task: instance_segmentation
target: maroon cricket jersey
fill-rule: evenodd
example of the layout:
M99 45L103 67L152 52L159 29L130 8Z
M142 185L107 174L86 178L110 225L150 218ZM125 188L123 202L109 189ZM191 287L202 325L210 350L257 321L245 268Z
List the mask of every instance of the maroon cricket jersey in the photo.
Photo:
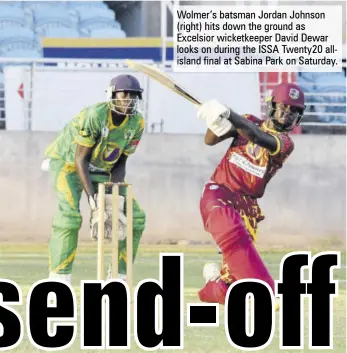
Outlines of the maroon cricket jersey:
M282 166L285 161L294 149L294 144L288 133L283 133L271 130L263 123L266 122L252 115L244 115L244 117L256 124L264 131L273 135L278 140L278 149L272 154L266 149L259 146L239 135L235 138L212 176L211 180L219 184L223 184L233 191L256 198L262 197L264 193L267 184Z

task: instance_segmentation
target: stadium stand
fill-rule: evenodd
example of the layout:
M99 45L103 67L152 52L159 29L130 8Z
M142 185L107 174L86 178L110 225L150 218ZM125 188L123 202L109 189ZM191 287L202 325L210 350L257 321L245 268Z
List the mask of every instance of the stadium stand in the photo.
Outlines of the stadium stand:
M34 58L42 56L42 49L40 41L42 37L61 38L75 38L84 37L107 38L122 38L126 37L126 33L121 29L121 25L115 18L116 14L102 1L80 1L76 2L62 1L6 1L0 3L0 56L7 57L24 57L24 53L30 54L30 58Z
M82 37L101 38L122 38L126 37L126 33L122 29L120 24L115 17L115 11L111 10L103 1L78 1L74 2L68 1L0 1L0 57L7 58L19 58L32 59L41 58L43 54L41 43L41 39L45 37L52 38L78 38ZM0 64L0 130L5 127L3 68L4 64ZM21 63L11 63L11 65L24 65Z
M6 4L2 3L0 3L0 29L4 29L16 27L25 27L30 26L30 22L28 21L28 17L23 9L19 7L15 6L10 6Z
M29 28L23 27L13 27L9 28L0 30L0 53L5 53L20 50L35 50L40 51L40 43L37 36L34 31L30 30Z
M318 120L322 122L336 124L344 124L346 121L346 75L344 71L342 72L334 72L330 73L326 72L308 73L310 72L300 73L297 77L297 83L304 89L307 99L307 106L309 111L314 114L304 119L307 121L316 121ZM313 113L320 113L316 115Z

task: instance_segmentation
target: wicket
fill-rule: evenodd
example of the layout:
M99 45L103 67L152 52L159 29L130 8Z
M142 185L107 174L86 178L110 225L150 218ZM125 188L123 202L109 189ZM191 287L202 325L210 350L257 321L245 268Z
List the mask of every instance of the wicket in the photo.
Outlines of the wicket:
M119 211L119 187L122 186L126 187L126 217L127 221L126 228L126 243L127 259L126 270L127 282L130 292L132 291L133 261L133 199L132 184L122 183L105 182L105 183L98 183L99 212L100 212L98 227L98 234L97 275L97 280L105 280L105 262L104 264L105 247L104 230L105 232L104 222L106 186L113 188L112 189L112 254L111 258L112 274L112 278L116 279L118 276L118 267L119 249L118 245L119 217L118 213Z

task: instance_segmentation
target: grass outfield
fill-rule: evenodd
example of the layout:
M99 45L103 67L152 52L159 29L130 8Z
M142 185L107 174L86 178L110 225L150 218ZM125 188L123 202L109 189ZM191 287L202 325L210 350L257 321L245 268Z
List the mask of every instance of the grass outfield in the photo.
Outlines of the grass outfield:
M220 257L216 253L214 248L200 247L156 246L141 246L134 268L134 285L144 278L159 279L159 252L184 252L184 287L185 303L192 302L198 302L197 291L203 286L202 267L206 261L218 261ZM0 246L0 259L1 277L15 281L21 286L24 297L33 283L47 277L47 247L38 245L33 246L4 244ZM227 341L224 330L224 307L220 309L220 326L207 328L197 327L184 327L184 352L195 353L201 352L216 353L237 352ZM346 352L346 291L345 252L341 257L342 267L334 272L334 279L339 281L339 295L334 301L334 352L342 353ZM73 282L79 302L79 279L96 279L96 246L81 246L78 251L73 274ZM289 251L280 251L262 252L263 257L275 279L278 279L279 263L283 256L289 252ZM30 343L25 332L25 337L20 345L11 351L24 353L39 352ZM278 325L276 320L276 332L272 344L262 351L270 353L280 352L278 336ZM82 351L79 347L80 343L78 335L73 346L64 351L71 353ZM305 321L305 350L296 352L308 352L308 325ZM130 352L143 352L132 338ZM17 309L21 314L24 320L24 305ZM307 322L307 312L308 306L305 301L305 319ZM84 352L93 352L93 350L87 350ZM331 352L330 349L322 352ZM278 320L278 312L275 319Z

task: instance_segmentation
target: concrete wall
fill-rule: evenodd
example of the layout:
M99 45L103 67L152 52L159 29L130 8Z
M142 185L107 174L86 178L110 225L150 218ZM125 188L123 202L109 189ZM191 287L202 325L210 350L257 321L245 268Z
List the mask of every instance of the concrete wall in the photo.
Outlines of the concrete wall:
M268 188L264 198L259 201L267 218L260 224L259 243L262 245L291 245L303 248L324 242L337 245L344 241L346 211L345 207L346 183L346 147L345 136L303 136L294 136L296 149L283 168L274 178ZM133 184L136 197L148 214L148 225L143 240L147 242L178 240L211 241L210 236L203 231L199 210L199 199L204 183L208 179L227 147L227 142L214 147L204 146L202 136L145 135L136 155L129 159L128 174L128 181ZM50 234L50 223L57 206L47 173L40 170L44 150L54 137L55 133L29 133L0 131L0 138L3 146L0 152L1 170L0 194L2 199L0 206L0 240L21 241L47 241ZM81 240L89 241L87 205L83 197L82 208L84 215L83 231L80 236Z

